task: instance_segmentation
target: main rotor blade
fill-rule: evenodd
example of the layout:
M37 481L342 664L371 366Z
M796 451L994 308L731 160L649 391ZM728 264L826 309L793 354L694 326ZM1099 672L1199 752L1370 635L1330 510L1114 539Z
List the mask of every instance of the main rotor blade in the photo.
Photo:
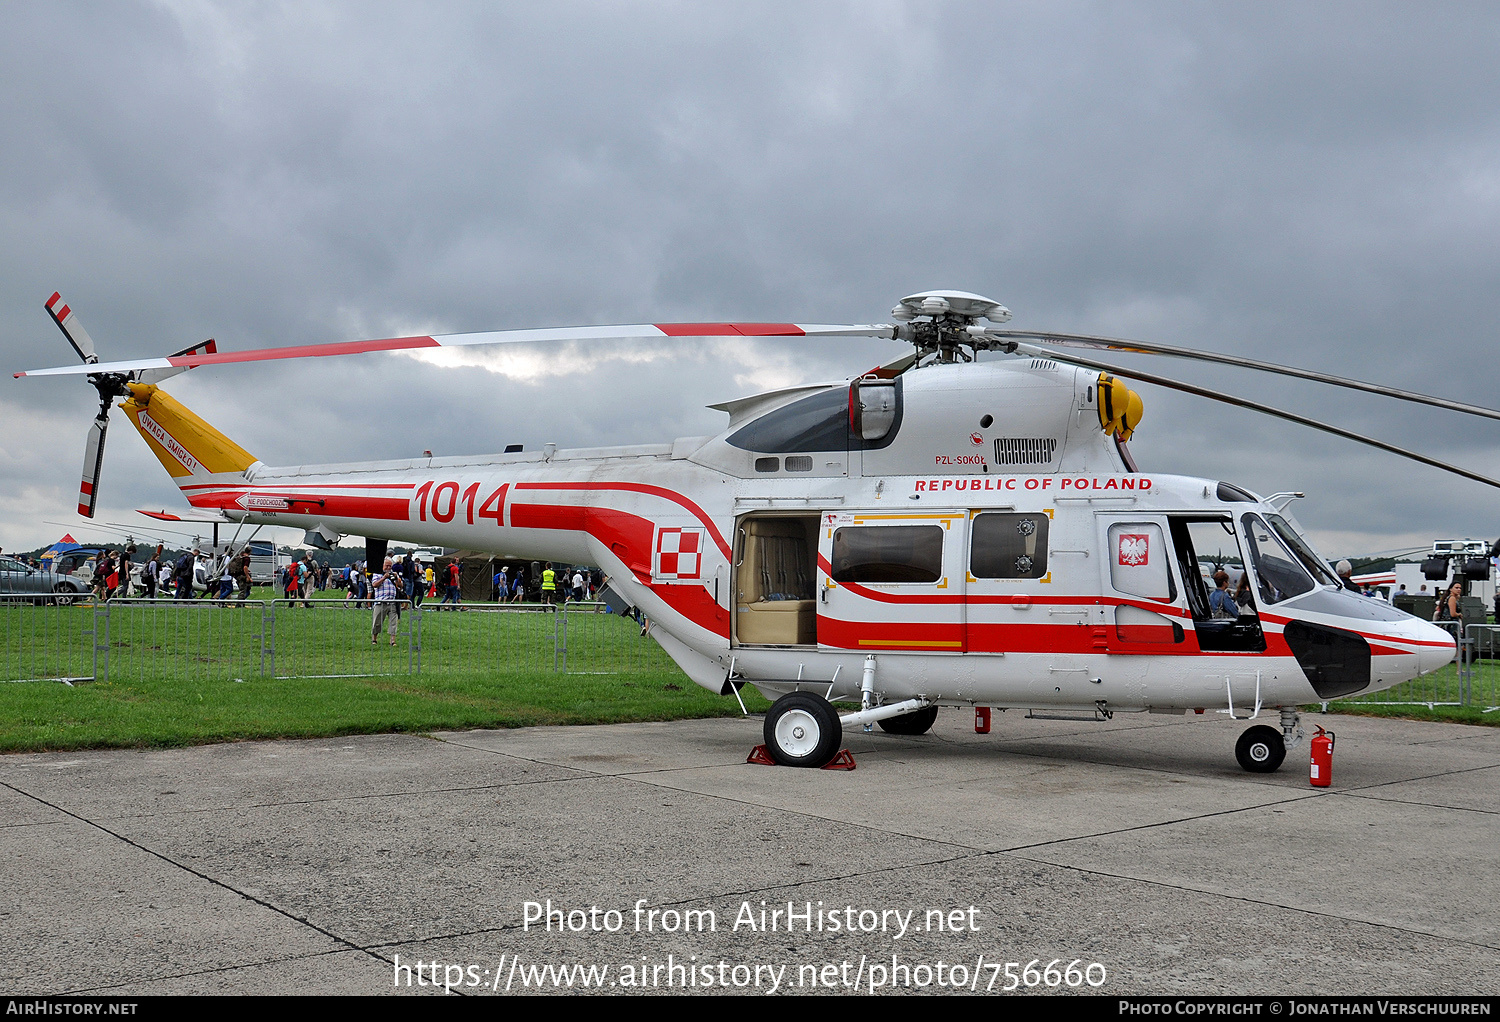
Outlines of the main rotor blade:
M1096 336L1048 332L992 329L985 331L986 336L998 338L1030 338L1050 344L1175 357L1252 369L1293 377L1492 419L1500 421L1500 410L1470 404L1309 370L1213 352L1201 351L1156 343Z
M578 340L622 340L730 336L750 337L841 336L893 337L896 329L889 325L789 324L764 323L687 323L530 329L442 335L427 335L228 352L199 352L144 359L42 369L15 373L14 377L115 373L194 367L224 363L335 356L368 352L507 343L563 342Z
M83 361L90 364L97 363L98 359L94 344L76 315L62 299L59 292L55 292L45 304L50 315Z
M107 404L95 419L90 429L86 443L77 511L79 515L90 518L94 516L98 492L98 482L100 474L108 425L108 409Z
M1046 358L1160 386L1227 404L1253 410L1351 440L1500 489L1499 481L1447 464L1409 450L1297 414L1245 399L1156 375L1110 365L1089 359L1030 344L1019 343L1017 350L1033 356Z

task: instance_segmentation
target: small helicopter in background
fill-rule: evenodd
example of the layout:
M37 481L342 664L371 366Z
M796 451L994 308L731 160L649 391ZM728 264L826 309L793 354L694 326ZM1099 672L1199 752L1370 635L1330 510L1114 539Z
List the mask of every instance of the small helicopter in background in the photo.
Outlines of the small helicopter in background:
M86 375L101 401L88 441L77 511L93 515L111 404L122 408L197 514L236 523L302 527L313 546L362 535L374 564L392 539L603 567L620 599L648 614L655 638L694 682L727 698L749 684L774 701L763 723L767 749L779 764L819 768L836 756L846 727L924 734L942 707L991 707L1102 720L1121 712L1218 713L1249 721L1275 710L1276 725L1254 724L1237 740L1236 758L1247 771L1275 771L1300 733L1299 705L1385 689L1450 662L1455 638L1432 624L1346 590L1285 509L1292 493L1260 496L1230 482L1142 471L1127 447L1144 407L1124 377L1275 415L1490 485L1496 481L1322 422L1178 381L1101 363L1079 351L1128 351L1242 366L1500 420L1498 411L1290 367L1140 341L1003 328L1011 313L996 301L961 291L925 291L902 298L887 324L693 323L503 331L223 352L211 341L159 358L101 362L75 314L55 294L46 306L84 364L15 375ZM169 376L205 365L460 345L704 336L877 337L911 342L912 354L848 380L783 388L714 405L729 418L719 433L643 445L321 465L267 466L159 387ZM1236 600L1215 597L1202 565L1227 559L1243 565L1249 580ZM980 351L1016 356L980 360Z

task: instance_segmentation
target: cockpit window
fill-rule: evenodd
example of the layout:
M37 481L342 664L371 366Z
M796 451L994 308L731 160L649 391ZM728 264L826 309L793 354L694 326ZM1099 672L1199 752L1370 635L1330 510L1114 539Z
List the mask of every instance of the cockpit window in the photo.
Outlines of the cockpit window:
M1257 514L1245 514L1242 519L1246 539L1254 566L1260 600L1265 604L1274 604L1313 590L1315 586L1314 580L1303 567L1299 560Z
M1299 559L1319 584L1340 588L1342 584L1329 568L1327 562L1318 556L1306 539L1282 517L1277 515L1269 515L1268 519L1271 526L1282 540L1295 552Z

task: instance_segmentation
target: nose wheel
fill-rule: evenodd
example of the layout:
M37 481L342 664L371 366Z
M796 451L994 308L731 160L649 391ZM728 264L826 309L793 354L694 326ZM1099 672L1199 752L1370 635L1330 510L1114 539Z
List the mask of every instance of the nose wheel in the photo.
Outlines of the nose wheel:
M829 702L813 693L795 692L783 696L774 703L764 719L764 735L766 747L777 763L786 766L819 768L831 761L838 751L842 740L842 725L838 714Z
M1279 768L1285 758L1286 748L1281 732L1269 726L1259 725L1247 729L1237 741L1235 751L1238 762L1248 772L1269 773Z

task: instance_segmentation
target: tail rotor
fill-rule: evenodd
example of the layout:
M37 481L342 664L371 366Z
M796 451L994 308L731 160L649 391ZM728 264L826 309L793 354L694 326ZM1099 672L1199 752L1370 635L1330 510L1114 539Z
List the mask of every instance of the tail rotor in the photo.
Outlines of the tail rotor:
M80 516L93 518L97 504L98 488L109 421L110 406L117 399L128 396L130 383L155 384L188 370L192 365L175 365L160 359L163 365L119 371L87 372L87 379L98 392L100 400L99 412L90 428L86 442L77 511ZM77 315L63 300L59 292L55 292L45 303L48 313L86 366L98 365L100 361L93 340L82 325ZM211 339L173 353L169 358L185 358L196 355L217 353L215 341Z
M99 412L91 426L86 440L77 511L80 516L93 518L97 503L98 487L109 421L109 411L112 401L127 394L126 384L134 374L99 373L88 375L88 379L98 392L100 400ZM97 364L99 360L94 343L74 312L56 291L46 303L47 311L85 365Z

